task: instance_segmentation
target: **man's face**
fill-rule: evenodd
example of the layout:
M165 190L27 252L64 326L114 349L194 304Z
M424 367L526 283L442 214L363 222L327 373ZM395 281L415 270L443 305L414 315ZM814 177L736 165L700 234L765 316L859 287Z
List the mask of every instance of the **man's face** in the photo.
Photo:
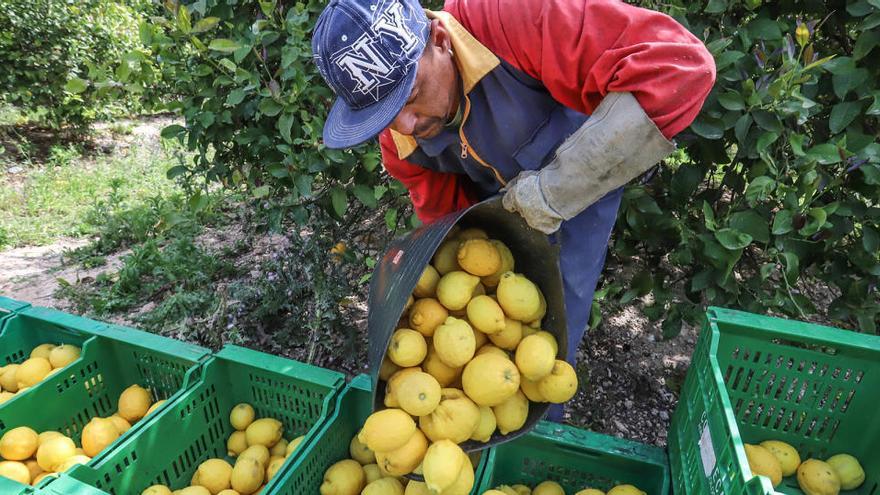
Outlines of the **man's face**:
M402 134L424 139L435 137L443 129L444 125L454 117L458 107L459 97L459 86L457 69L449 51L451 44L448 33L437 20L433 20L430 40L417 66L417 75L412 92L404 107L391 123L390 128Z

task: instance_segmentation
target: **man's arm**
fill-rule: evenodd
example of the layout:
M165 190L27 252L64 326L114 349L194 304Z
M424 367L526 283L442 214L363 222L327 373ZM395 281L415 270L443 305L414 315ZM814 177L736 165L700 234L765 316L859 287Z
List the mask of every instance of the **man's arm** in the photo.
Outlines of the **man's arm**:
M387 172L405 186L409 192L417 216L423 223L428 223L441 217L476 203L476 198L470 189L467 177L454 174L437 172L419 166L399 158L392 136L387 128L379 135L383 164Z
M631 93L666 138L670 138L689 126L698 113L715 80L714 60L703 44L674 19L661 13L632 6L616 0L447 0L445 9L460 21L466 29L498 56L542 82L557 101L583 113L592 114L606 95L613 92Z

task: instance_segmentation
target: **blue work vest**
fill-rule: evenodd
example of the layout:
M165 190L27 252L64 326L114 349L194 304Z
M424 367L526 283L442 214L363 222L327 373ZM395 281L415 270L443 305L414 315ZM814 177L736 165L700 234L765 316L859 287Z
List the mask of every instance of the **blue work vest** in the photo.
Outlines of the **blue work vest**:
M467 175L476 187L481 200L496 195L503 186L523 171L541 169L552 160L556 149L590 117L566 107L555 101L541 82L501 60L499 65L482 77L461 102L465 112L460 129L446 129L432 139L416 140L418 147L405 158L415 164L436 171ZM609 239L621 200L622 189L617 189L572 219L562 223L561 229L549 238L560 245L568 331L568 361L574 363L577 349L588 324L593 295L604 264Z

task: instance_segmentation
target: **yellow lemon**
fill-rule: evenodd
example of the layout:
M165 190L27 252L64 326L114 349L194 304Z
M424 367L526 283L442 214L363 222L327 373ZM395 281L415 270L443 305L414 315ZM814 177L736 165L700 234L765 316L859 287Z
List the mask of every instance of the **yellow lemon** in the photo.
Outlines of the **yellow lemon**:
M364 470L358 462L353 460L347 459L338 462L334 464L325 472L323 482L319 490L321 495L359 495L365 485L365 477Z
M396 478L385 477L374 481L366 485L360 495L404 495L404 489L402 484Z
M366 445L360 441L356 435L350 440L349 451L351 458L363 465L374 464L376 461L375 453Z
M468 320L476 330L486 334L495 334L504 330L506 325L504 312L494 299L485 295L480 295L473 298L467 305L467 314Z
M552 345L544 338L537 335L533 335L523 339L517 347L515 356L515 360L517 367L524 377L532 381L536 381L550 374L555 364L555 352Z
M520 374L516 366L510 359L502 357L493 352L474 357L465 367L462 376L462 382L464 391L476 404L484 406L495 406L505 401L516 393L520 385Z
M4 434L0 440L0 455L4 460L13 461L25 460L31 457L36 451L39 444L39 435L32 429L24 426L11 429Z
M93 457L97 455L104 449L115 441L121 434L114 424L112 420L95 417L84 428L82 434L82 447L84 451L89 457Z
M390 377L400 369L400 367L393 363L386 355L383 359L379 372L379 378L384 381L388 381Z
M469 324L463 320L453 317L448 317L442 326L437 328L433 340L433 345L439 357L447 366L454 367L459 367L464 365L470 361L473 357L476 349L476 342L473 331Z
M19 365L15 375L19 389L26 387L30 387L35 385L41 381L52 371L52 367L47 359L40 357L28 359Z
M243 495L249 495L257 491L262 484L265 478L265 467L255 459L251 457L240 457L236 462L231 473L230 480L231 487Z
M269 449L264 445L260 444L256 444L248 447L239 455L239 459L247 457L254 459L260 464L264 466L268 464L270 457Z
M607 495L603 491L596 489L591 488L587 488L579 491L574 495Z
M436 288L440 278L440 274L433 266L427 265L419 279L413 291L413 293L416 297L423 298L433 297L436 293Z
M242 431L234 431L227 440L227 452L230 457L234 457L239 455L248 447L245 433Z
M837 454L826 460L826 463L832 467L839 478L841 483L841 489L846 490L854 490L863 484L865 480L865 472L857 459L849 454Z
M500 241L494 239L490 241L496 247L501 259L501 263L498 269L492 274L481 278L481 282L488 287L496 287L498 284L503 273L514 270L515 267L513 255L507 246Z
M529 401L523 393L517 390L515 394L500 404L497 405L492 408L496 419L498 430L504 435L520 429L524 425L528 415L529 407Z
M770 451L763 447L749 444L744 444L745 450L750 468L753 474L765 476L770 479L773 486L775 487L782 481L782 469L779 461Z
M131 424L126 420L117 414L113 414L107 418L112 422L119 432L121 434L125 432L131 428Z
M273 447L281 438L283 433L283 426L281 422L273 418L261 418L252 422L245 430L246 438L249 446L258 445L263 445L269 448Z
M387 353L388 357L397 365L403 367L409 367L418 365L423 361L427 353L427 345L424 336L418 332L411 329L402 328L395 331L390 342Z
M0 404L2 404L16 396L12 393L7 391L3 391L1 392L0 393Z
M632 485L627 484L625 485L619 485L614 487L606 493L608 495L647 495L645 492L639 489Z
M402 446L390 452L376 452L376 458L377 464L383 471L395 476L402 476L411 473L422 461L428 446L428 441L424 435L420 430L416 429L407 442Z
M437 353L436 349L431 345L428 350L427 356L423 362L422 366L426 372L435 378L441 387L447 387L460 377L463 370L463 366L452 367L444 363Z
M76 452L76 446L71 438L63 436L57 436L49 439L39 447L36 453L36 460L41 469L48 472L55 471L58 466L67 460L78 455Z
M416 372L421 372L421 367L411 367L409 368L403 368L392 375L386 384L385 390L384 405L390 408L399 408L400 406L396 392L402 379L408 374Z
M273 478L277 473L283 465L286 459L282 457L278 457L271 460L267 468L266 475L266 479L267 481Z
M45 343L37 346L32 350L29 357L31 358L35 358L37 357L46 359L48 361L51 351L57 345L49 343Z
M160 407L160 406L166 402L167 401L163 399L156 402L151 405L148 409L145 415L145 416L150 414Z
M220 492L222 490L230 488L233 468L229 463L222 459L207 459L199 465L197 469L198 472L200 485L206 488L213 494Z
M135 423L146 415L152 402L150 392L146 389L136 384L129 387L123 391L119 398L118 405L118 414L124 419L131 423Z
M424 482L415 481L411 481L406 485L404 495L436 495L431 493L427 486Z
M275 456L284 457L286 454L288 443L289 442L282 437L270 450L270 455Z
M484 354L489 353L495 354L506 359L510 358L509 354L505 350L501 349L493 344L485 344L476 351L475 356Z
M172 495L172 491L168 487L164 485L153 485L141 492L141 495Z
M488 236L485 230L480 228L472 227L465 229L461 230L455 237L460 241L464 241L472 239L488 239Z
M378 479L381 479L384 475L377 464L368 464L363 466L363 470L365 475L365 479L366 485Z
M523 275L510 272L505 272L501 277L496 292L499 303L507 316L513 319L521 321L533 321L532 316L540 312L541 298L537 286Z
M0 386L4 391L14 393L18 391L18 382L16 378L16 372L20 364L9 364L4 369L4 373L0 377Z
M24 461L24 463L28 469L32 480L41 473L45 472L34 458Z
M84 465L88 463L91 459L90 457L83 455L74 455L56 466L54 470L55 472L62 473L66 471L76 465Z
M515 350L521 340L523 335L521 322L509 318L505 318L505 327L499 332L489 335L489 338L492 343L499 348L511 351Z
M532 490L528 487L524 485L520 484L516 484L511 487L519 495L530 495Z
M80 348L74 345L62 344L57 346L50 351L49 358L49 362L53 368L63 368L79 358L81 353Z
M285 453L285 457L289 457L301 443L304 439L304 435L295 438L288 443Z
M532 491L532 495L565 495L563 488L557 483L553 481L548 480L541 483L536 486Z
M466 456L462 467L456 480L448 487L439 494L441 495L469 495L473 487L475 478L473 467Z
M191 486L187 487L174 491L172 495L211 495L211 492L206 488L202 486Z
M452 485L458 477L464 465L466 457L462 449L455 443L449 440L440 440L430 446L425 454L423 464L423 474L426 485L433 492L441 492Z
M766 449L777 458L781 467L782 476L785 477L795 474L801 461L800 457L796 449L790 445L784 442L772 440L767 440L759 444Z
M409 313L409 324L411 328L417 331L426 337L432 337L437 327L442 324L449 315L448 310L437 300L433 298L424 298L416 301L411 309Z
M423 416L431 413L439 404L441 393L441 386L434 377L427 373L417 371L406 375L402 377L395 391L401 409L414 416Z
M465 271L473 275L480 277L488 276L492 275L498 271L502 264L501 256L496 246L486 239L470 239L462 242L459 246L457 254L457 260L460 267Z
M548 402L555 403L563 403L571 399L577 391L578 381L576 373L573 367L565 361L560 360L556 360L553 368L550 374L538 381L538 389L540 393Z
M520 389L523 393L530 401L535 402L547 402L546 398L542 396L538 387L538 382L529 380L524 377L521 377L520 384Z
M431 441L436 442L440 440L447 439L457 444L468 440L472 435L479 424L481 416L478 406L460 390L449 388L441 390L441 402L430 415L419 417L419 427Z
M828 464L819 460L813 459L808 459L799 466L797 473L797 479L800 489L807 495L838 495L841 487L840 480L833 468Z
M457 259L457 252L460 241L456 239L450 239L442 243L435 253L433 258L432 263L438 273L441 277L446 274L455 271L460 270Z
M0 461L0 476L13 480L28 486L31 482L30 472L24 463L16 461Z
M482 442L487 443L496 429L497 425L496 417L491 407L485 406L480 406L480 419L477 427L471 436L471 439Z
M441 304L450 310L464 310L474 294L474 292L480 284L480 278L463 271L452 271L442 276L437 287L437 298Z
M374 452L389 452L401 447L408 441L415 432L416 426L411 416L400 409L386 409L375 412L368 417L358 437L361 442L365 444Z
M246 403L240 403L233 407L230 413L230 423L236 430L243 431L255 420L255 412L252 406Z

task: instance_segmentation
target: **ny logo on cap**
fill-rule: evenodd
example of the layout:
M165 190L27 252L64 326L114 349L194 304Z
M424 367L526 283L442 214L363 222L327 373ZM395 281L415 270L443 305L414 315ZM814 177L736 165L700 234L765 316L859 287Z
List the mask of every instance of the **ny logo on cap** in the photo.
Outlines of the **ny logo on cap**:
M356 84L353 92L371 96L375 102L380 99L379 88L396 82L397 78L390 78L395 71L403 69L401 74L407 74L407 68L417 61L423 45L422 41L412 29L413 25L421 29L426 22L424 18L404 10L404 4L393 0L390 5L375 9L376 14L369 29L351 44L334 55L333 62L351 77ZM394 57L391 61L387 55Z

